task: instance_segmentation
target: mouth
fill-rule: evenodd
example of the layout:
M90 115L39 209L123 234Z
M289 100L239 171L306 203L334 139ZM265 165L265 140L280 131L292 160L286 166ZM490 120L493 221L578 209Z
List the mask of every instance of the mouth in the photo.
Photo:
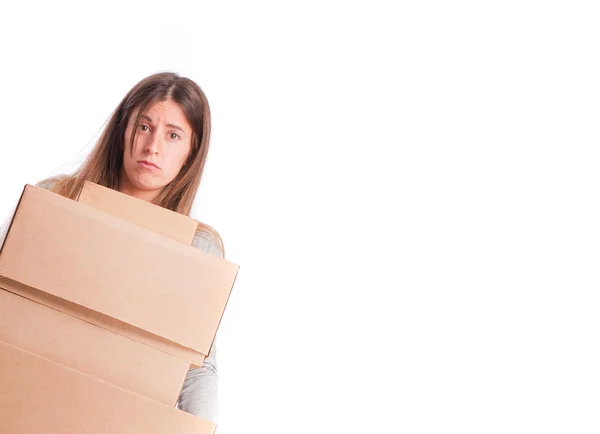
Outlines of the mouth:
M152 169L160 169L156 164L150 161L145 160L141 160L137 162L142 165L144 167Z

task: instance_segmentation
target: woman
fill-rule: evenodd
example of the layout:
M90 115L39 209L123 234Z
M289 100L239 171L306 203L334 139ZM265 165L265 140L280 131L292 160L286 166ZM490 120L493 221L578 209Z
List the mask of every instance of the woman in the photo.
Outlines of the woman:
M202 175L208 151L210 131L210 112L207 99L198 85L191 80L173 73L158 73L145 78L133 87L116 108L100 138L87 159L74 174L58 176L41 181L38 185L75 200L86 180L111 188L185 215L189 215ZM182 410L217 424L218 409L217 394L216 338L210 351L201 368L192 369L188 372L177 406ZM223 243L217 232L208 226L200 223L193 244L197 248L224 257Z

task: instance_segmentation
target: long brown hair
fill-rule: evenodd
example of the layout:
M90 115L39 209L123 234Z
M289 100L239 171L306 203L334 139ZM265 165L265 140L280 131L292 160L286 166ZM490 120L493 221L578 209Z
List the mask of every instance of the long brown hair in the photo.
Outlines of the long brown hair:
M64 175L46 179L38 184L52 182L51 190L66 197L75 200L86 180L115 190L119 189L121 172L123 161L125 131L134 110L139 107L135 121L131 143L133 145L141 116L149 106L159 101L172 100L180 106L193 130L190 153L180 172L161 192L152 203L185 215L189 216L202 176L209 148L211 125L210 109L206 96L198 85L190 79L171 72L163 72L146 77L134 86L123 99L112 114L98 141L82 165L71 175ZM215 238L223 256L224 252L223 242L217 231L205 224L199 223L198 233L207 233Z

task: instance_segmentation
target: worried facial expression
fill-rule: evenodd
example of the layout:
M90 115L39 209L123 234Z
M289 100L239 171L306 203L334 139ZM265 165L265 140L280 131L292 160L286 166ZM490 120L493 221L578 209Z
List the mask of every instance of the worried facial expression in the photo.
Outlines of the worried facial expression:
M180 106L171 100L164 100L150 105L140 118L133 147L130 146L136 118L139 110L135 109L130 117L125 133L124 142L123 167L121 179L121 190L135 196L155 196L178 175L191 150L192 128Z

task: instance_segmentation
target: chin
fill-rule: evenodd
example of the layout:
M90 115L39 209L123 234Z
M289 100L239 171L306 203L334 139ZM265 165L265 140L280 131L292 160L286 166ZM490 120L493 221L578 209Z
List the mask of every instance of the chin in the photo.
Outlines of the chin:
M164 184L158 180L150 177L143 176L139 177L135 177L131 182L135 188L146 191L150 191L159 189L163 188L166 184Z
M165 186L161 183L141 182L137 183L137 181L134 185L137 189L145 191L152 191L156 190L161 189Z

